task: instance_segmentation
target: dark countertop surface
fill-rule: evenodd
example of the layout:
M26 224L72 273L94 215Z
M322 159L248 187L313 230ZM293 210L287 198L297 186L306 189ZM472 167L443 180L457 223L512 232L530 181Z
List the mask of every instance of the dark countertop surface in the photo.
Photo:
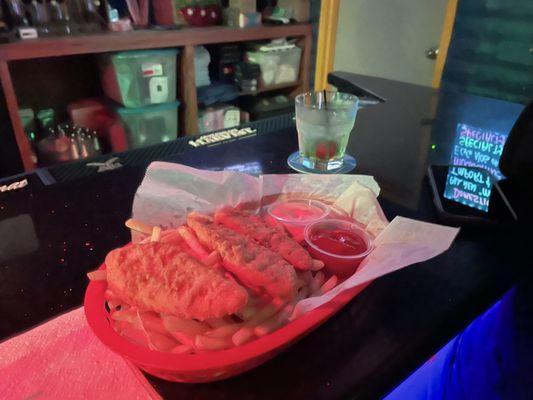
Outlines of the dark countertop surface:
M196 385L171 383L147 377L164 398L223 399L377 398L384 395L513 286L532 263L527 251L533 240L516 229L503 231L464 228L449 251L423 264L407 268L375 281L329 321L273 360L243 375L217 383ZM147 166L127 166L74 181L44 186L31 181L24 189L0 194L0 340L21 332L80 304L88 281L84 273L97 267L110 249L124 244L131 238L123 223L130 215L132 199ZM400 215L436 223L436 216L425 174L429 162L449 164L459 123L507 134L523 105L473 96L437 92L428 88L376 78L360 77L362 85L388 99L386 103L360 110L347 151L359 160L355 173L374 175L382 189L380 202L388 218ZM297 149L296 131L289 129L236 140L231 143L195 149L190 146L182 153L163 159L200 168L217 169L231 168L260 173L290 173L286 163L287 156Z

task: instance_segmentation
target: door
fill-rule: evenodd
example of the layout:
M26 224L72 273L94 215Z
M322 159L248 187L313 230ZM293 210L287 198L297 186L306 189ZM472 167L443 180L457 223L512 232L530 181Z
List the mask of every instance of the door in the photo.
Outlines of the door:
M448 0L340 0L333 66L334 70L344 71L385 78L427 86L432 86L436 64L436 54L431 50L438 48L443 28Z

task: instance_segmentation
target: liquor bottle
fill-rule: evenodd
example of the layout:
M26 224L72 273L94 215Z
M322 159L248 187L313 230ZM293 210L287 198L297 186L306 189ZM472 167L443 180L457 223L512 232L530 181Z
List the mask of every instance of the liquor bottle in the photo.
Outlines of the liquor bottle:
M83 7L84 9L84 13L85 19L90 29L94 31L100 31L105 24L105 20L103 18L99 13L98 8L100 4L99 0L82 0Z
M6 16L4 15L3 8L0 3L0 43L5 43L10 41L12 37L9 27L5 18Z
M24 6L20 0L5 0L6 7L8 12L11 28L11 32L13 36L17 35L23 39L32 39L38 37L38 33L36 29L30 26L29 20L26 16Z
M44 2L36 0L32 0L27 6L27 10L30 18L31 23L37 30L39 36L45 36L50 34L50 22L47 5Z
M63 8L61 6L56 0L51 0L48 4L48 8L51 30L56 34L63 35L67 34L71 34L71 27L68 21Z

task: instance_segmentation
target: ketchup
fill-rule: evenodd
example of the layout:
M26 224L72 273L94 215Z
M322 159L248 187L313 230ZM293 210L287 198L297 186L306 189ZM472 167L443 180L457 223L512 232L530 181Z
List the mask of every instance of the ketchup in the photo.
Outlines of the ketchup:
M344 256L356 256L365 252L368 248L365 240L352 231L341 229L318 229L312 233L309 238L312 243L321 249L329 253Z

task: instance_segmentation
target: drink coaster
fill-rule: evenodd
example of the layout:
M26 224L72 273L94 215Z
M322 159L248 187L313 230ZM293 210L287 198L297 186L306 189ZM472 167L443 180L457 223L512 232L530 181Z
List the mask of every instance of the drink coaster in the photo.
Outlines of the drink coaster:
M355 158L347 154L344 155L343 159L343 163L341 167L335 169L329 170L325 170L310 168L304 165L304 160L300 155L298 151L296 151L289 156L287 160L288 165L293 169L299 172L304 173L329 174L344 174L349 172L353 170L357 163Z

